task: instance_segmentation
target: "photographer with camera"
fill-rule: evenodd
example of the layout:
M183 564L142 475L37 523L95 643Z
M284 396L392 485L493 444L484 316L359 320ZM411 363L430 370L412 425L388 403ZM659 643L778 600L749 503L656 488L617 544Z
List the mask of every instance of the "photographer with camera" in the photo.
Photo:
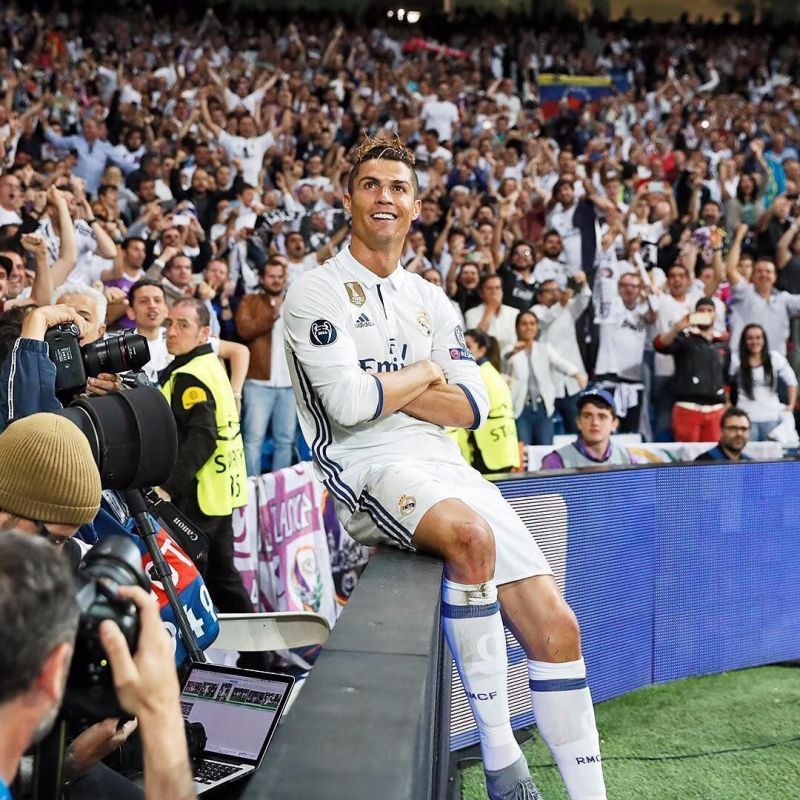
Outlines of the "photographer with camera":
M47 543L16 531L7 531L0 536L0 622L5 640L0 659L0 797L11 797L8 788L18 771L23 754L46 735L58 715L67 681L79 616L74 583L68 564ZM105 620L99 625L100 640L110 662L116 694L123 709L136 716L143 745L145 797L153 799L169 797L179 800L195 796L180 708L178 679L172 666L171 644L159 620L156 601L139 587L126 586L118 589L119 596L132 602L138 611L140 630L137 651L131 655L125 638L113 621Z

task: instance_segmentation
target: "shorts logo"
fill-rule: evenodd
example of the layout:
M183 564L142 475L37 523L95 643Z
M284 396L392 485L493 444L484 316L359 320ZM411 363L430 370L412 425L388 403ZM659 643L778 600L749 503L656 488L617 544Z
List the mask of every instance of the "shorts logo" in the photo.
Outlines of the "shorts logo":
M363 288L359 282L347 282L343 284L347 290L349 302L358 307L363 306L366 301L366 296Z
M374 327L374 324L365 313L361 313L356 320L355 324L355 328L358 329L370 327Z
M320 319L313 322L310 327L309 338L310 343L315 346L326 346L335 342L338 336L337 331L332 323L324 319Z
M430 317L425 309L421 309L417 311L416 317L417 325L424 336L430 337L432 333L432 325Z
M402 495L398 501L398 508L400 515L404 517L407 516L413 512L416 506L416 499L412 496Z

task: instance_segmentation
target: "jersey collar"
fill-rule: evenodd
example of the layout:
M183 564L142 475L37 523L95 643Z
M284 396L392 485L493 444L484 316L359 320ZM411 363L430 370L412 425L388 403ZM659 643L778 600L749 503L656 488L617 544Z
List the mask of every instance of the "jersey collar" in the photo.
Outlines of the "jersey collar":
M399 262L394 271L386 278L382 278L377 275L360 263L352 254L349 246L342 251L348 271L364 285L369 288L389 282L395 289L399 289L403 282L407 277L405 270Z

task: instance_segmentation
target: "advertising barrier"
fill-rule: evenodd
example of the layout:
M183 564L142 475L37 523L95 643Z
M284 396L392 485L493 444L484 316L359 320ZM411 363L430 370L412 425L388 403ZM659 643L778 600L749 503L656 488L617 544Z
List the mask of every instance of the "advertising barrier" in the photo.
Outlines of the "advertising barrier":
M537 539L555 572L556 580L579 619L592 697L596 703L653 683L800 658L800 538L795 534L800 502L796 487L800 478L800 461L726 464L668 465L502 479L497 485ZM515 729L533 724L524 651L508 632L510 706ZM477 732L459 680L454 671L451 686L451 751L477 743Z

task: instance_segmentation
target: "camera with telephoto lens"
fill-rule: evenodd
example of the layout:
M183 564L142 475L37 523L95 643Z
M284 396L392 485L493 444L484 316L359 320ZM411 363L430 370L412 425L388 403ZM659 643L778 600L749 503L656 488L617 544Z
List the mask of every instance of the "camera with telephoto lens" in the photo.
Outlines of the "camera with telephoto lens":
M65 716L88 720L101 720L108 717L125 715L118 702L113 684L109 660L100 640L98 628L102 621L110 620L119 625L131 653L135 653L138 644L139 628L138 610L133 603L118 596L116 591L122 586L139 586L149 592L150 581L142 568L141 554L133 541L122 535L110 535L90 549L81 563L76 577L78 586L76 596L80 610L80 620L76 637L73 657L64 697L63 710Z
M71 398L85 389L89 377L95 377L102 373L117 373L140 369L150 361L149 343L144 336L127 331L119 335L96 341L80 347L80 330L75 323L67 322L48 328L44 338L48 345L49 356L56 368L56 395L60 400Z

